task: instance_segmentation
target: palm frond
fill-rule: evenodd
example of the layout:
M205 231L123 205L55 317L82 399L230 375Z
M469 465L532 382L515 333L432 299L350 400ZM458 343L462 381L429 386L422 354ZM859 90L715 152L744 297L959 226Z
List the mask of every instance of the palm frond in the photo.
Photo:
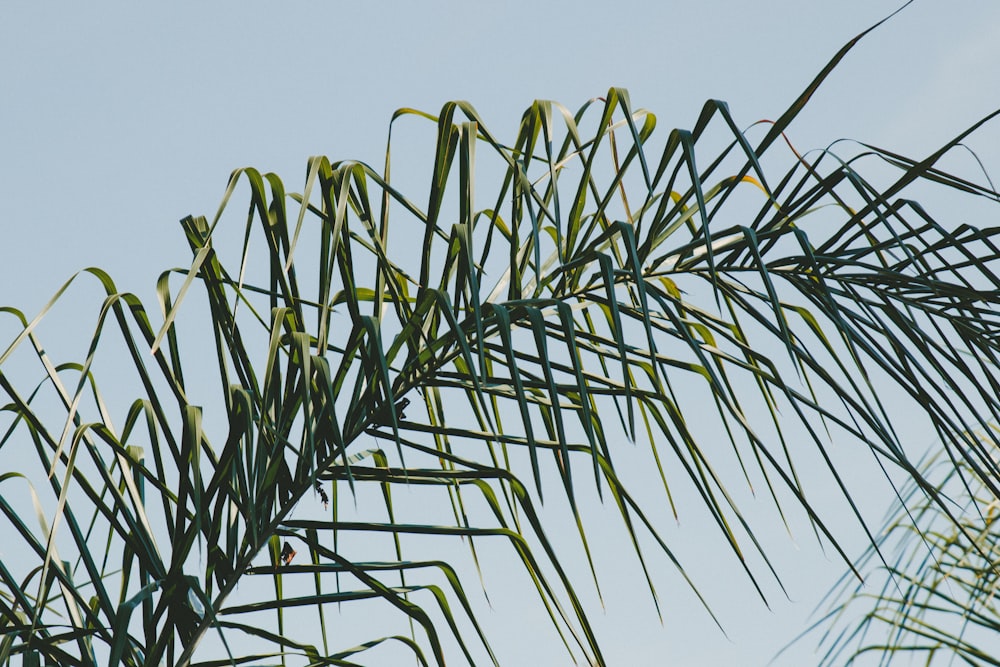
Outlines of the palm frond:
M934 486L935 496L946 501L948 512L912 482L907 485L879 535L877 546L886 557L885 563L876 559L874 545L856 564L867 575L863 586L843 580L831 594L834 601L826 615L815 624L812 636L820 635L824 665L871 664L887 665L917 659L928 665L947 664L998 665L994 646L1000 629L1000 615L995 594L999 583L997 563L1000 546L996 525L1000 500L964 461L953 461L942 451L933 452L921 469ZM975 435L997 457L996 428Z
M766 489L782 519L801 511L834 550L844 552L799 476L798 461L819 458L864 526L864 520L830 452L831 442L863 446L910 477L964 534L961 519L911 460L912 450L896 433L901 415L884 401L887 390L907 397L940 437L948 456L993 494L999 469L990 447L968 433L997 420L997 229L938 221L907 194L929 185L996 204L994 190L936 166L967 134L920 161L865 145L856 155L787 152L778 140L849 44L778 121L740 130L724 102L708 101L692 129L656 134L658 119L616 88L573 113L556 103L539 101L526 110L513 142L501 143L467 102L448 103L437 116L401 109L390 128L431 118L437 130L426 190L408 194L407 176L390 175L391 138L382 170L360 162L310 158L302 193L287 193L280 178L248 168L233 172L217 216L181 221L194 258L189 267L162 273L157 316L97 268L78 275L32 321L10 307L18 331L0 355L4 421L0 449L18 472L1 477L0 506L20 557L0 564L1 665L23 654L62 664L237 664L268 660L311 665L355 664L364 653L400 650L422 664L443 664L452 652L471 663L496 662L465 568L423 550L454 555L453 542L463 543L475 571L485 550L506 550L528 577L548 618L574 660L607 663L560 546L548 536L543 501L565 501L595 584L600 565L593 560L585 508L591 491L614 502L658 606L647 543L689 577L649 507L634 493L637 472L616 466L624 440L646 447L665 499L678 514L677 497L699 501L737 562L765 598L764 577L778 577L732 486ZM47 325L81 282L96 279L103 296L93 331L73 330L87 346L81 362L50 359ZM361 637L329 621L335 609L381 603L386 624ZM861 165L893 174L886 185L864 179ZM231 215L236 197L246 194L246 216ZM400 503L400 487L422 500Z

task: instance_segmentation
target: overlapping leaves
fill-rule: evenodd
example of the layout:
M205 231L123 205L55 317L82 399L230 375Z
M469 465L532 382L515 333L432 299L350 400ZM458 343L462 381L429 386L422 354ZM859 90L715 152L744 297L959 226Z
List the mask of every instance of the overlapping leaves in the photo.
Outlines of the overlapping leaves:
M856 564L867 576L863 586L845 579L832 594L836 602L807 637L821 636L823 664L899 664L917 659L923 664L998 665L995 647L1000 627L996 596L998 582L997 559L1000 543L997 522L1000 500L965 462L949 460L943 451L934 453L922 469L933 484L936 497L945 499L947 512L915 484L907 485L876 543L885 559L877 558L874 545ZM996 429L976 433L985 447L996 453Z
M882 392L890 386L919 406L951 455L993 491L998 468L989 447L967 433L997 419L997 230L942 223L904 195L917 184L934 183L971 197L996 198L991 189L937 170L936 161L962 139L917 162L869 146L851 160L783 151L782 133L849 44L778 121L741 131L724 103L708 102L692 128L657 134L657 118L616 88L574 114L554 103L536 102L525 113L513 143L501 143L467 103L448 103L439 114L427 190L407 191L390 171L391 139L384 168L312 157L302 192L288 195L280 178L245 168L234 173L217 217L182 221L194 257L190 268L162 274L156 325L136 296L121 292L105 273L90 269L106 295L83 362L55 363L39 332L60 303L62 290L34 321L6 308L19 330L0 357L0 383L6 395L1 451L25 470L0 476L0 508L25 557L0 564L1 665L18 658L61 664L235 664L273 660L294 664L347 665L395 646L429 665L452 654L473 664L497 660L482 626L482 597L468 586L483 549L502 550L525 571L558 636L576 659L606 662L560 547L546 535L543 501L564 498L596 582L581 495L594 491L617 508L656 601L650 558L667 558L687 577L651 510L637 499L615 457L625 439L645 447L662 483L662 501L699 502L754 585L772 567L728 486L733 468L768 491L782 514L800 507L835 550L841 550L799 480L794 463L807 453L825 460L836 483L842 478L826 452L833 440L869 447L888 465L904 469L937 502L898 436ZM379 602L404 628L375 623L348 637L332 615L363 600ZM897 169L887 186L867 182L856 167L866 157ZM413 519L414 503L393 502L401 488L427 490L427 518ZM246 192L249 202L243 227L231 215L233 196ZM113 375L101 375L98 349L114 357ZM404 109L393 118L393 132L408 119L431 117ZM11 486L37 504L7 502ZM429 539L442 555L422 556Z

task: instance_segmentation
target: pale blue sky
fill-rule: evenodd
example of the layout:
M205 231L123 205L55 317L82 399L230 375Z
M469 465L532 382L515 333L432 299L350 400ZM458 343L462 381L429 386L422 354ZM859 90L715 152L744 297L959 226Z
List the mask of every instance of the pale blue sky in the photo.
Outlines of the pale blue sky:
M101 6L10 3L0 12L0 194L4 251L0 271L0 301L35 313L70 274L90 264L108 269L120 286L152 302L154 281L163 268L186 265L190 256L177 221L188 214L213 215L232 169L249 165L281 175L291 191L301 186L307 157L317 153L381 164L391 112L406 105L435 113L447 99L471 101L498 136L513 136L523 109L536 97L558 100L571 109L617 85L629 88L634 104L656 112L661 127L689 126L708 97L726 100L740 125L778 116L844 42L900 5L899 0L773 1L750 3L711 0L699 2L293 3L179 3L152 8L118 1ZM921 157L1000 105L1000 7L996 2L920 0L862 42L829 79L789 131L799 149L822 147L846 136ZM661 629L645 599L633 609L627 587L608 593L606 637L613 664L656 664L667 655L683 665L759 665L802 627L802 620L841 568L810 545L790 545L776 556L790 578L795 605L777 599L774 614L754 605L742 581L732 599L714 598L733 641L725 640L685 594L675 606L665 595L666 627ZM1000 133L994 124L969 140L989 168L1000 169ZM722 597L728 589L724 573L706 588ZM752 614L754 625L737 622Z

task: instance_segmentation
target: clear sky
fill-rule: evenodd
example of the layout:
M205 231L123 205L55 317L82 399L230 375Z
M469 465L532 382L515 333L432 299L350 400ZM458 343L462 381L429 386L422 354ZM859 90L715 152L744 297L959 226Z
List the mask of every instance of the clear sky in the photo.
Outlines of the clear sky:
M573 109L612 86L628 87L634 104L656 112L661 127L690 127L707 98L725 99L740 125L778 116L845 41L899 6L900 0L635 2L579 2L261 3L177 3L153 7L117 1L100 6L7 3L0 12L0 218L3 254L0 264L0 302L35 313L70 274L88 265L104 267L123 288L153 303L154 281L164 268L189 264L190 255L177 221L188 214L213 215L232 169L246 165L280 174L290 190L299 189L310 154L381 164L390 114L404 105L435 113L449 99L468 99L500 137L513 137L523 109L535 98L554 99ZM862 42L844 61L789 130L798 148L819 148L846 136L920 158L1000 106L1000 4L987 0L918 1ZM691 612L692 597L664 598L666 625L661 628L648 604L636 605L609 580L606 631L613 664L658 664L667 656L689 665L760 665L803 627L803 620L842 567L809 544L789 545L775 557L788 572L794 604L778 598L771 613L754 603L742 581L728 599L726 573L708 585L731 638L722 637L704 614ZM989 169L1000 174L1000 130L995 123L969 140Z

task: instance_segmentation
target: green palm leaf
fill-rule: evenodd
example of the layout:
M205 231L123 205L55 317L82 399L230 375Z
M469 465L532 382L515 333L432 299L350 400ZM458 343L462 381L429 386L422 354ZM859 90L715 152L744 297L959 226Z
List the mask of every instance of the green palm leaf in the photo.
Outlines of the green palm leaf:
M929 665L943 664L998 665L994 647L1000 627L1000 614L995 596L998 584L997 559L1000 544L996 525L1000 500L964 461L951 461L942 450L931 454L921 469L934 486L934 497L926 495L916 483L908 484L878 537L877 546L887 558L878 561L873 547L856 564L867 575L864 587L844 580L831 593L836 602L815 627L824 646L824 664L868 664L867 660L887 665L916 658ZM996 453L996 429L977 433L983 445ZM947 513L933 498L945 498Z
M709 101L692 129L657 134L657 119L616 88L573 113L554 102L537 102L527 109L513 142L501 143L467 102L448 103L437 117L404 108L393 117L390 138L407 119L436 123L427 190L410 193L390 171L391 138L382 171L363 163L311 157L301 194L288 194L280 178L248 168L233 173L216 217L181 221L193 258L189 268L166 271L157 284L158 315L95 268L71 279L33 321L7 307L19 330L0 355L4 455L20 473L0 478L0 485L28 484L38 510L0 494L0 510L24 557L0 566L0 664L39 658L60 664L351 664L394 646L420 663L496 662L462 558L418 555L429 541L446 555L462 543L476 571L485 549L502 551L523 569L558 636L576 661L608 663L560 546L549 536L542 499L565 499L596 585L600 568L591 553L586 509L591 492L615 504L659 610L646 543L662 553L696 589L650 510L633 493L634 472L616 466L624 440L649 449L667 503L699 501L763 599L766 578L778 577L730 485L766 488L783 519L800 509L837 552L844 553L800 479L798 461L818 455L863 524L862 515L828 452L832 441L858 444L909 475L956 526L961 521L915 465L883 397L887 386L912 398L941 437L946 452L992 493L999 470L990 448L968 433L997 419L997 230L938 222L906 195L921 183L996 201L993 190L935 167L968 133L920 161L868 146L858 155L781 153L777 140L855 40L850 42L777 122L740 131L724 102ZM79 283L93 278L104 295L81 362L50 359L46 326ZM346 635L330 618L347 605L382 604L387 625L366 636ZM887 186L864 180L860 165L880 159L898 172ZM400 487L425 494L427 515L398 500ZM248 202L246 216L231 213L242 195ZM281 555L286 540L300 560Z

